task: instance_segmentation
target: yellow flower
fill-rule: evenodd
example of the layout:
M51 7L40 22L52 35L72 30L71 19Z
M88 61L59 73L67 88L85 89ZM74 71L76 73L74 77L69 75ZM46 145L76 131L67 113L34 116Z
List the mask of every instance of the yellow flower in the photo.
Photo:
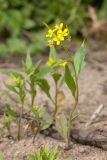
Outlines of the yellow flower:
M60 41L64 41L64 36L62 34L58 34L57 36Z
M55 44L60 45L60 39L57 37L53 38L53 40L57 43Z
M50 29L49 28L48 33L46 36L47 37L52 37L54 33L54 30Z
M16 85L20 84L20 78L19 77L17 78L18 77L13 77L12 80Z
M60 62L59 66L64 67L65 67L65 66L67 63L67 61L65 61L61 63Z
M48 62L46 63L50 66L56 62L51 58L49 58Z
M63 29L65 30L60 30L58 31L58 35L64 36L62 37L68 36L69 33L68 28Z
M63 36L68 36L69 32L68 28L65 28L63 32Z
M62 30L63 26L63 23L61 23L56 25L55 24L55 29L60 30Z

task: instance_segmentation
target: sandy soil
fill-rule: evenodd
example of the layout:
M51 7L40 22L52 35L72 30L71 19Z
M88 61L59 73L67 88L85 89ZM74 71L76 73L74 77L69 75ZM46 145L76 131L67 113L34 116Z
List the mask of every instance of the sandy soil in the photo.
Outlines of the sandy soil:
M78 107L79 114L80 114L78 122L76 125L77 128L84 128L84 127L86 123L89 119L92 114L97 108L100 104L101 104L105 105L103 110L100 114L100 116L105 117L105 119L101 120L97 123L94 124L90 127L101 129L105 129L103 130L107 131L107 121L106 117L107 113L107 55L106 46L105 48L100 50L94 51L88 51L87 58L87 63L86 67L81 73L79 78L80 90L80 97ZM59 141L43 135L38 135L35 140L35 144L32 144L32 138L31 136L27 137L23 137L21 141L17 142L18 141L13 141L5 137L0 140L0 150L4 155L6 159L7 160L29 160L29 154L31 154L34 150L39 148L42 144L46 144L50 147L56 144L58 144L61 146L65 146L64 142ZM81 145L80 144L72 143L72 149L68 151L63 151L61 154L60 160L64 160L68 158L70 160L107 160L107 151L93 147ZM66 86L64 86L63 89L65 91L66 99L66 106L70 107L72 105L71 96L71 95ZM42 101L43 102L48 101L48 99L45 95L41 96L42 94L40 90L36 100L40 105ZM6 97L2 95L2 97L0 97L0 104L2 105L7 102L10 103ZM2 82L3 79L7 79L8 78L0 74L0 83L1 81L0 90L4 89ZM47 77L50 81L52 87L53 86L53 82L51 80L49 76Z

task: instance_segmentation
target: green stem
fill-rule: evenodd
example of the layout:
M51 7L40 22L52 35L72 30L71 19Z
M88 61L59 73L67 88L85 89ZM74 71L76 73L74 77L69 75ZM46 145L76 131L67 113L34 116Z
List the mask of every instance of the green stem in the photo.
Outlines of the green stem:
M73 107L73 108L70 112L70 114L68 122L68 137L67 148L71 147L70 146L70 135L71 129L71 125L72 121L71 123L72 117L73 115L76 110L78 102L78 77L76 75L76 71L74 63L72 61L73 69L74 67L75 76L75 80L77 89L76 90L75 101Z
M19 118L18 127L18 140L20 140L21 130L21 119L23 114L24 104L25 103L22 103L20 116Z
M35 96L33 95L32 94L31 101L31 107L35 106L34 105Z
M30 83L31 96L31 109L33 107L35 98L35 94L36 90L35 92L35 86L33 82L32 83L32 79Z
M74 117L72 117L74 113L75 112L77 107L79 94L78 83L78 78L76 73L76 69L74 63L74 61L71 61L70 59L70 61L72 64L74 71L75 76L74 74L75 77L76 89L75 101L73 106L73 110L70 111L70 113L68 121L68 133L67 137L68 135L67 148L71 147L70 146L70 138L71 128L72 118ZM72 56L66 48L64 47L65 50L69 58L71 59Z
M55 111L54 113L55 117L58 109L57 106L57 95L58 89L57 82L55 82Z
M32 140L32 143L36 142L35 141L35 139L37 135L40 131L41 130L40 123L39 123L37 128L36 133L35 132Z
M70 138L71 128L71 124L72 116L75 111L77 107L78 102L76 100L73 107L73 110L70 111L70 115L68 121L68 133L67 138L68 136L67 140L68 138L67 144L67 148L71 147L70 146Z

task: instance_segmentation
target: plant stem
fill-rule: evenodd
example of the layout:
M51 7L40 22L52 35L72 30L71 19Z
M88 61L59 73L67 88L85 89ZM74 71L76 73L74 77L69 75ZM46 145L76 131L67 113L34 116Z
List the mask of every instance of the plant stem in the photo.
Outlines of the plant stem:
M21 128L21 119L23 114L24 104L25 103L22 103L20 116L19 118L18 127L18 142L20 140Z
M71 147L70 146L70 136L71 128L71 124L72 116L76 109L78 102L79 101L75 101L73 108L74 109L70 111L70 113L68 121L68 136L67 134L68 139L67 144L67 148Z
M35 98L35 94L36 90L35 92L35 86L33 82L32 81L31 79L30 82L31 80L30 84L31 96L31 107L33 107Z
M56 81L55 83L55 110L54 114L56 117L57 109L58 109L57 106L57 98L58 86Z
M72 64L74 71L75 76L74 74L75 78L76 88L75 101L73 106L73 110L70 111L70 113L68 121L68 133L67 138L68 136L67 141L67 147L69 150L70 144L70 136L71 128L71 124L73 116L74 113L77 107L79 94L78 83L78 78L76 73L76 69L74 63L74 61L70 61ZM68 50L64 47L65 50L69 58L71 59L72 56L71 55Z
M31 107L33 107L34 103L35 97L36 96L32 95L31 100Z
M39 122L38 127L36 131L36 134L35 132L33 138L32 143L36 142L35 141L35 139L37 135L40 131L41 127L40 129L40 124Z
M73 106L73 110L70 111L70 114L68 122L68 137L67 148L71 147L70 146L70 139L71 125L71 121L73 117L73 115L76 110L78 102L78 95L79 97L78 88L78 78L76 74L76 71L74 63L72 62L73 67L75 75L76 89L75 102Z

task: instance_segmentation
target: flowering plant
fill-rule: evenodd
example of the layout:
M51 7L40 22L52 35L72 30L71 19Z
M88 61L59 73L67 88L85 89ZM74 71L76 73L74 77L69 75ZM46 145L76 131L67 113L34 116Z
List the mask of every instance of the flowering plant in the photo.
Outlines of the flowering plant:
M73 120L75 120L77 116L76 109L77 111L78 100L79 96L78 77L80 72L83 68L85 65L84 58L85 60L85 48L84 41L78 51L73 55L70 52L65 46L62 42L70 38L69 31L67 27L64 28L63 22L59 24L55 25L56 26L52 29L49 28L48 33L46 36L48 39L49 37L48 44L50 48L50 54L49 61L46 63L50 66L51 66L55 73L54 75L51 71L51 74L52 76L55 81L56 87L55 86L56 90L55 108L55 124L57 129L61 135L65 140L68 148L70 145L70 137L71 127ZM58 108L58 93L57 95L58 90L57 86L57 82L62 76L63 82L64 84L64 81L70 90L74 99L74 103L71 109L69 116L66 117L63 113L59 112L60 108ZM65 50L65 52L68 58L65 60L59 59L55 48L56 45L61 45ZM64 69L64 75L58 74L58 70L61 65ZM64 96L62 96L63 98L64 100Z

